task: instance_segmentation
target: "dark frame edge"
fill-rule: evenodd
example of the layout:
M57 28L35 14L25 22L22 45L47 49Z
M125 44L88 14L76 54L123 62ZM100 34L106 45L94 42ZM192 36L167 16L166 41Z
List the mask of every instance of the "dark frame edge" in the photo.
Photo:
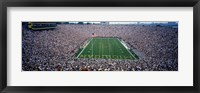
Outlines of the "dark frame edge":
M4 1L1 1L0 8L1 6L0 13L2 14L0 20L1 20L0 25L1 23L0 28L1 28L0 32L1 30L0 35L0 46L1 44L0 48L1 54L0 58L1 62L0 64L1 68L0 72L3 77L0 78L1 80L1 84L0 82L1 86L0 89L1 91L7 88L7 39L6 41L7 37L7 26L6 28L7 24L7 15L6 11L7 11Z
M197 37L200 36L200 31L199 33L200 29L200 0L195 6L196 11L193 12L196 12L196 17L194 16L196 18L195 22L196 21L195 25L196 27L195 28L197 29L193 29L197 31L196 33L198 36L195 36L198 38L194 38L197 40L193 43L196 43L196 51L197 51L199 52L195 55L197 55L195 60L197 61L195 65L196 65L196 68L197 72L195 73L197 78L196 79L197 81L196 82L198 89L199 92L200 90L200 73L199 75L200 71L200 62L199 64L200 59L199 56L200 50L199 46L200 46L199 40L200 42L200 37Z
M194 59L193 66L193 72L194 70L193 75L194 73L193 77L194 75L193 80L194 84L193 84L196 89L199 90L199 86L200 88L199 83L200 85L199 80L200 74L198 74L200 69L198 68L200 67L198 55L199 56L198 54L199 52L199 47L198 49L199 45L199 40L200 38L198 37L200 33L199 34L200 28L198 25L200 24L200 16L199 18L200 14L200 1L196 3L193 8L193 30L194 28L193 35L193 53L194 51L193 56L193 61Z
M0 65L0 76L3 76L3 72L2 74L3 71L2 66L3 63L2 60L2 56L1 56L0 55L0 62L1 60ZM3 23L2 19L2 15L0 15L0 35L1 35L2 31L3 31L2 26L3 28L2 23ZM2 91L4 89L3 84L3 79L2 78L4 77L0 77L0 91ZM1 11L3 10L2 7L2 1L0 1L0 14L4 13ZM3 56L2 47L3 46L0 46L0 47L0 52ZM2 36L0 36L0 44L0 45L2 45L2 39L4 38L1 38Z
M91 0L32 0L26 1L28 0L7 0L4 2L6 6L16 6L14 7L22 6L31 7L29 6L38 7L49 7L47 6L54 7L63 7L67 6L74 7L83 7L81 6L88 7L133 7L131 6L138 7L182 7L190 7L195 5L199 0L97 0L99 1Z

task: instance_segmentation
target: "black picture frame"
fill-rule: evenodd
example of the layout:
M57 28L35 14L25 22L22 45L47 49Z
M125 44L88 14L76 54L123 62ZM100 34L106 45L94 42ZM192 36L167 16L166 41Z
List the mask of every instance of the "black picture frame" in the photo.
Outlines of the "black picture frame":
M199 93L200 84L199 71L199 60L198 55L199 49L198 47L200 43L199 42L199 37L200 35L198 31L200 31L200 0L100 0L96 1L92 0L2 0L0 3L0 49L1 53L0 58L0 91L3 93L37 93L50 93L48 92L62 93L66 92L70 93L80 93L85 92L92 93L94 92L101 93L101 92L108 93L112 92L123 93L169 93L167 92L174 93ZM183 86L185 87L177 86L169 86L171 87L163 86L157 86L153 87L149 86L145 86L141 87L137 86L130 87L126 86L116 86L118 87L110 86L82 86L74 87L70 86L66 87L51 86L51 87L46 86L38 87L40 86L35 87L27 86L7 86L7 32L7 7L24 7L22 6L31 7L66 7L70 6L71 7L89 7L87 6L96 7L149 7L193 7L193 21L194 25L193 30L194 28L193 35L193 55L194 53L193 60L193 82L194 86Z

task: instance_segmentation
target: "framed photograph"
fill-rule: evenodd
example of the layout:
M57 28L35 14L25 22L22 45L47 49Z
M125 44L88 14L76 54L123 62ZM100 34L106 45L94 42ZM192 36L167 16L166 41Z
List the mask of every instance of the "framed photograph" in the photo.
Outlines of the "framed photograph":
M199 18L200 4L199 0L174 0L170 1L162 0L105 0L101 1L83 0L49 0L45 1L41 0L28 1L22 0L8 0L0 2L1 10L1 27L1 53L0 70L1 82L1 93L34 92L56 92L54 93L65 92L79 93L86 92L114 92L116 91L121 93L125 92L130 93L135 92L143 93L156 92L163 93L167 92L178 93L199 93L199 79L198 44Z

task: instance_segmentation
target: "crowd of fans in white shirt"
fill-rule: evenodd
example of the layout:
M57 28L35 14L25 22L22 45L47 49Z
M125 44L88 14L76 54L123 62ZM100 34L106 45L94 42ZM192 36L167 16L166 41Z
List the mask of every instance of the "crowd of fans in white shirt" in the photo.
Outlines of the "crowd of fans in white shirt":
M57 25L56 29L50 30L32 31L23 27L22 34L22 67L23 71L178 71L178 29L176 28L155 26L131 25L92 25L94 24L86 25L71 25ZM94 33L98 36L105 37L118 37L124 41L128 44L129 48L137 50L143 54L138 60L118 59L105 59L83 58L77 58L75 55L84 42L91 38L92 33Z

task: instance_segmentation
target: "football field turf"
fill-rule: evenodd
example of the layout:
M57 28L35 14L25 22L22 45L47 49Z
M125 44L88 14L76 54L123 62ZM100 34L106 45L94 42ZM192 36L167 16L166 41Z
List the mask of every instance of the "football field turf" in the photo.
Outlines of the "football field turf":
M117 38L110 38L98 37L94 37L96 38L91 38L85 45L79 53L78 52L77 58L93 58L110 59L129 59L133 60L138 59L138 56L136 54L129 50L128 49L125 44L124 44Z

